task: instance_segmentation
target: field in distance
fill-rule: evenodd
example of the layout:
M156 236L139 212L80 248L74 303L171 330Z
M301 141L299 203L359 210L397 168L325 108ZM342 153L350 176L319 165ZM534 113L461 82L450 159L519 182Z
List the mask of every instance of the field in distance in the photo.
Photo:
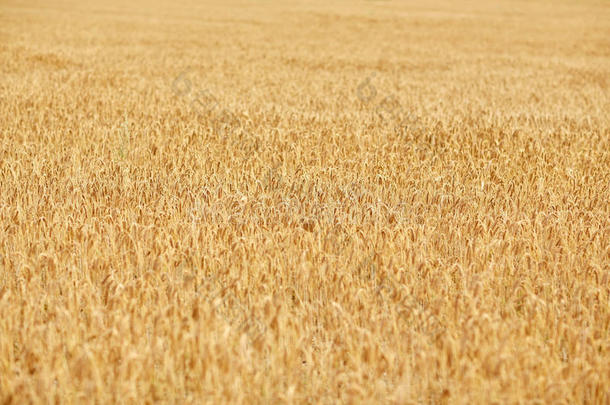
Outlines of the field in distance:
M0 3L0 404L45 403L334 403L459 404L482 403L610 403L610 3L603 1L303 1L8 1Z

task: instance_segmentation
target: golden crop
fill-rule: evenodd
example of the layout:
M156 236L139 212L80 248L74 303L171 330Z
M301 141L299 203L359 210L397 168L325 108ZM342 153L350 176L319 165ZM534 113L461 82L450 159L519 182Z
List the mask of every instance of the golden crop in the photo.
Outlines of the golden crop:
M49 403L404 403L459 404L482 403L610 403L610 3L601 0L484 2L372 1L140 1L4 0L0 12L0 404Z

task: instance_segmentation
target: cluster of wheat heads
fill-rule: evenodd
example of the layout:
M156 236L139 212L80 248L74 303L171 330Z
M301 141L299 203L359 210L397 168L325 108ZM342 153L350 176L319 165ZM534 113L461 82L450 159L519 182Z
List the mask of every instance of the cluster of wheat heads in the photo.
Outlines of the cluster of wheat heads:
M89 2L8 0L0 8L0 403L610 403L610 346L610 188L610 8L607 2L404 2L397 1L183 2L98 0Z

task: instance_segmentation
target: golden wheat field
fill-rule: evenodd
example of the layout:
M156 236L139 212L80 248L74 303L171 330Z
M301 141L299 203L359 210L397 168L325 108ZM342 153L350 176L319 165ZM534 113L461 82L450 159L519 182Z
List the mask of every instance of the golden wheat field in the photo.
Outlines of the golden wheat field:
M175 1L0 1L0 404L56 403L431 404L610 404L610 3L606 1L401 1L397 0Z

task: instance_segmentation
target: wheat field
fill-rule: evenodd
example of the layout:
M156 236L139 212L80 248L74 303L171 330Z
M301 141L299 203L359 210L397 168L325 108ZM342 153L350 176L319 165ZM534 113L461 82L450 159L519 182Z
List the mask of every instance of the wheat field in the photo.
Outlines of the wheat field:
M0 1L0 404L56 403L433 404L574 404L610 404L610 3L606 1L319 1L133 1Z

